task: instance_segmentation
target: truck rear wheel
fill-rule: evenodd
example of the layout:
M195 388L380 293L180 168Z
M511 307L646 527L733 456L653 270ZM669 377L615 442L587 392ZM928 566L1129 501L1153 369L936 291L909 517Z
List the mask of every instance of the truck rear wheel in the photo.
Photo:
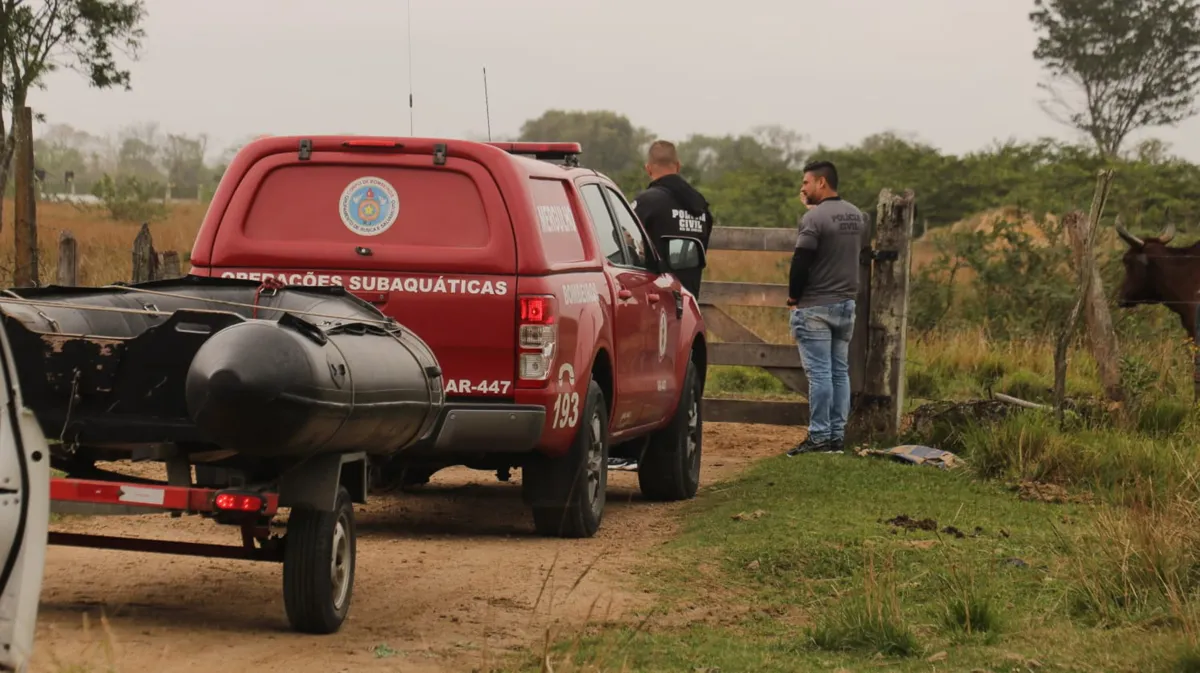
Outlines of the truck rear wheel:
M640 491L649 500L670 501L689 499L695 496L699 486L702 452L702 394L694 361L688 361L680 400L675 414L668 426L652 435L644 453L639 461L638 472Z
M590 381L575 438L566 454L555 459L537 455L522 469L522 480L533 505L533 515L536 532L543 536L574 538L593 537L600 525L606 500L608 448L608 411L604 396L598 384Z
M353 507L350 494L344 486L339 486L334 512L293 508L289 518L284 545L283 582L285 609L292 628L304 633L327 634L336 632L344 622L350 606L355 569L356 545Z

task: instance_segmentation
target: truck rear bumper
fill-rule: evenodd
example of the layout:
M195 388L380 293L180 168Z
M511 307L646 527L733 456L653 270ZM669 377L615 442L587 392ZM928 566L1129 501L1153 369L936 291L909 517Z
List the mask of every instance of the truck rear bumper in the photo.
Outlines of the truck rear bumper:
M544 426L546 413L545 407L537 405L450 403L443 408L433 435L434 439L430 448L434 453L523 453L533 450L540 440Z

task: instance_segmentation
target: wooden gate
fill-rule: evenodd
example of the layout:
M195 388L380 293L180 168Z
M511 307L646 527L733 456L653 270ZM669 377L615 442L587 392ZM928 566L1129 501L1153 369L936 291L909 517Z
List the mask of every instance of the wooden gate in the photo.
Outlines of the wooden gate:
M885 189L880 195L870 237L871 247L864 249L860 262L860 288L856 303L856 321L849 362L853 404L848 434L860 437L877 433L897 434L904 398L904 359L910 260L910 245L916 201L911 189L898 196ZM732 317L724 306L785 307L788 296L786 284L703 281L700 304L709 334L708 365L760 366L794 392L807 396L807 383L796 344L770 344ZM807 402L775 401L705 397L706 421L806 426L809 416ZM795 246L795 229L715 227L710 240L709 250L791 252Z

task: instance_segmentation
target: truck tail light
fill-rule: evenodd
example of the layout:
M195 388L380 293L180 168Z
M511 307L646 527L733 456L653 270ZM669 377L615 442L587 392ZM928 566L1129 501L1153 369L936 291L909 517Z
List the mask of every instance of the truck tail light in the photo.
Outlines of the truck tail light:
M548 382L557 344L558 326L556 320L556 309L554 296L549 295L523 295L519 297L518 372L517 388L543 388Z

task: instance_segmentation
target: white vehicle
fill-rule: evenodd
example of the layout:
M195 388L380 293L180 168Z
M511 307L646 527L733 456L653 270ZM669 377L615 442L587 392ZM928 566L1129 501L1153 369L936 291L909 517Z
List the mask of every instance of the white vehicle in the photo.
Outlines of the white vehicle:
M47 442L32 412L24 406L6 332L0 327L0 485L0 671L26 672L32 654L35 626L48 542L50 458Z

